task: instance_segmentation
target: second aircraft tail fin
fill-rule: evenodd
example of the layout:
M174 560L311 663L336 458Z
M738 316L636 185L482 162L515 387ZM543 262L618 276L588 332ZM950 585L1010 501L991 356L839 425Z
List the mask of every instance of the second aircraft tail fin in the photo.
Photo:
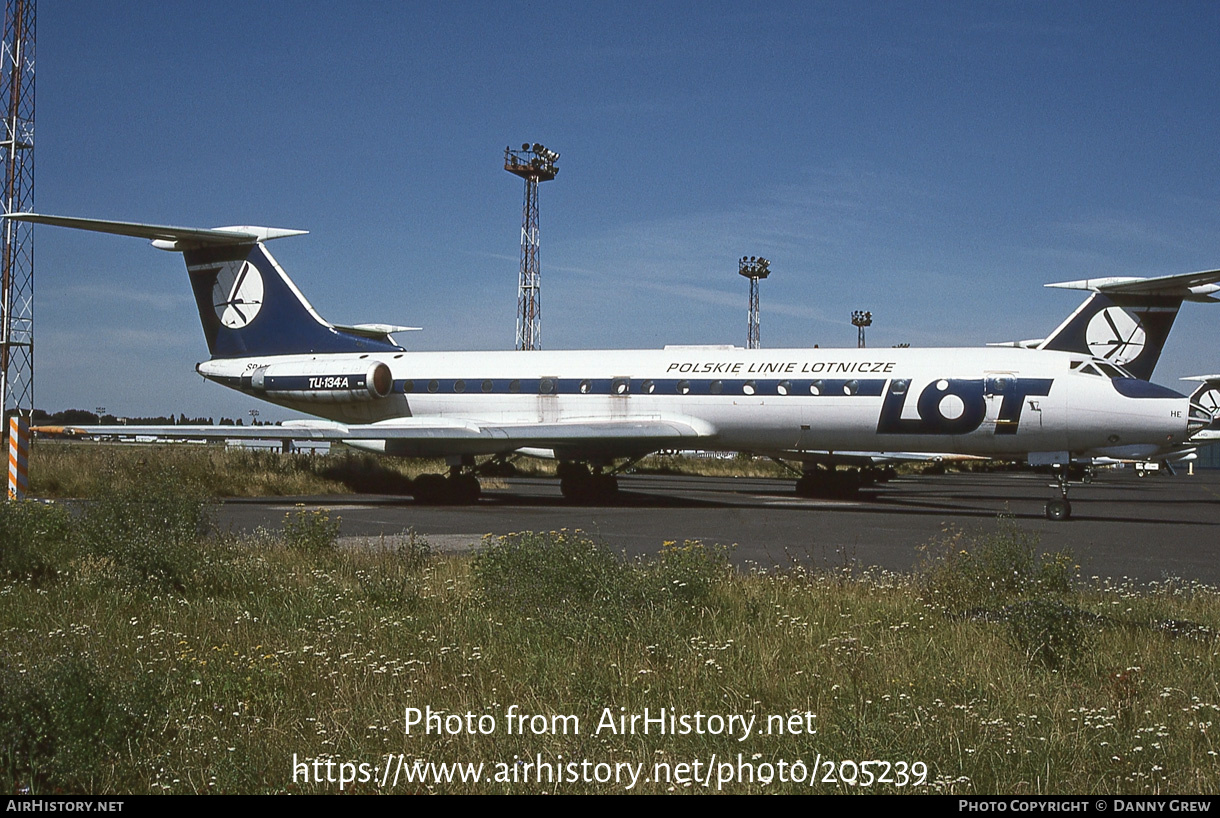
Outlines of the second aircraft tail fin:
M1040 349L1077 352L1098 357L1123 366L1138 378L1150 379L1183 301L1218 301L1212 294L1220 291L1220 271L1205 271L1154 278L1105 278L1049 284L1048 287L1091 291L1092 295L1048 337L1035 345Z

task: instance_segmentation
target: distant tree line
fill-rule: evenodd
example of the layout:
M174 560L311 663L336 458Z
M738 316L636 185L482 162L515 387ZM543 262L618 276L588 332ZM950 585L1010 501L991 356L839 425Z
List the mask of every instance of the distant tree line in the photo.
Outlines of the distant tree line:
M51 413L41 409L34 409L32 417L33 425L121 425L125 424L138 425L216 425L212 417L197 417L191 418L182 413L177 416L119 417L109 414L100 415L95 412L79 409L69 409ZM243 420L222 417L218 423L222 426L243 426ZM258 423L256 419L253 425L270 425Z

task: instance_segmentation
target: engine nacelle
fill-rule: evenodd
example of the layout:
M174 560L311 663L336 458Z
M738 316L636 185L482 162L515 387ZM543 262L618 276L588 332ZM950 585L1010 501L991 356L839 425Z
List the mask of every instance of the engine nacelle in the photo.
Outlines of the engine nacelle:
M318 403L343 403L375 400L387 397L393 391L393 377L389 367L383 362L363 359L274 364L253 370L249 377L248 388L279 399Z

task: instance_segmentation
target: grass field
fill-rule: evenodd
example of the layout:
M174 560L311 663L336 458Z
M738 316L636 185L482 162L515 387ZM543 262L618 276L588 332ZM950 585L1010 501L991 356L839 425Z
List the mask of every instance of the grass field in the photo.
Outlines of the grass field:
M926 564L910 576L868 571L734 573L725 550L711 543L670 543L651 561L626 561L578 532L524 533L488 543L474 558L441 557L413 537L358 552L336 547L337 520L303 508L278 529L239 537L209 531L207 474L183 471L173 456L100 470L79 492L99 499L73 508L35 503L0 505L0 730L5 787L12 792L669 792L1196 793L1220 788L1214 725L1220 724L1217 643L1220 597L1215 589L1174 582L1150 587L1080 583L1071 554L1042 554L1027 534L1003 523L987 537L952 534L928 546Z

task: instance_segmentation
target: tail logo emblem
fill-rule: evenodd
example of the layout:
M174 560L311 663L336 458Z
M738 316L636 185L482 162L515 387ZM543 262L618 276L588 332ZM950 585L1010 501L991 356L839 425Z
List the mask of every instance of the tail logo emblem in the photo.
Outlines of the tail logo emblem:
M1088 325L1086 332L1086 341L1091 352L1096 356L1120 365L1133 361L1143 352L1146 339L1146 333L1140 321L1120 307L1109 307L1094 315Z
M257 268L248 261L243 261L239 267L234 264L227 265L219 271L213 290L213 300L216 313L222 324L229 329L240 329L248 325L257 316L263 303L264 291L263 280Z
M1195 401L1212 414L1213 418L1220 418L1220 387L1213 387L1204 392Z

